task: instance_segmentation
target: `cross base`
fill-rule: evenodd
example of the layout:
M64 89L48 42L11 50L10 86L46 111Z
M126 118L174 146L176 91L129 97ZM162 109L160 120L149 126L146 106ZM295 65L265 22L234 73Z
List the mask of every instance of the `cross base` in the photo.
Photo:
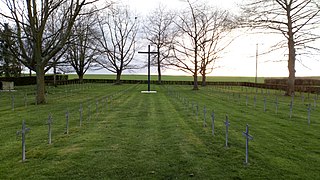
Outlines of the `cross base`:
M157 91L141 91L142 94L153 94L157 93Z

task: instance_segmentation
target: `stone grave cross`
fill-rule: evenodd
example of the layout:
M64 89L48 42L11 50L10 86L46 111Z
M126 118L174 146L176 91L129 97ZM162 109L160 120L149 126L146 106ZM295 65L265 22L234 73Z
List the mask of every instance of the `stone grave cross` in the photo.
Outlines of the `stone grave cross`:
M17 131L17 136L21 134L22 138L22 162L25 161L26 157L25 152L26 147L25 149L25 136L28 131L30 131L30 128L26 128L25 120L24 119L22 123L22 127L21 131Z
M159 52L151 52L150 49L150 45L148 45L148 51L146 52L139 52L137 53L148 54L148 91L140 91L143 93L156 93L156 91L150 91L150 68L151 64L150 60L151 58L151 54L157 54L159 57Z
M249 127L247 123L246 128L246 132L241 133L246 137L246 157L245 162L247 165L248 161L248 152L249 144L249 140L253 140L253 138L249 133Z

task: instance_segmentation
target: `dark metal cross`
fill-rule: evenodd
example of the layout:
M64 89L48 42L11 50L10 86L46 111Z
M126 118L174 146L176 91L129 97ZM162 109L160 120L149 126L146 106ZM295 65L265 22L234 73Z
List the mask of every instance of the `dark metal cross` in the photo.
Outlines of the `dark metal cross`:
M150 91L150 64L151 54L157 54L159 57L159 52L151 52L150 49L150 45L148 45L148 51L146 52L139 52L137 53L148 54L148 91Z
M249 140L253 140L253 138L250 134L249 136L249 127L247 123L246 128L246 132L241 133L246 137L246 157L245 162L247 165L248 161L248 151L249 145L248 147L249 143Z
M22 161L25 161L26 157L25 152L25 135L29 130L30 132L30 128L26 128L25 121L24 119L22 123L22 127L21 131L17 131L17 135L20 135L21 133L22 139Z

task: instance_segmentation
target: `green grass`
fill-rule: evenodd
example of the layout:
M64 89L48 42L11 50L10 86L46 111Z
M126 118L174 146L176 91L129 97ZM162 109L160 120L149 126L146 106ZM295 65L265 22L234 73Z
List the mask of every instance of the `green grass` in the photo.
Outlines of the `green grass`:
M283 92L275 91L262 91L249 88L233 87L205 87L198 91L192 91L190 86L151 86L159 92L155 94L141 94L140 91L146 89L146 85L84 84L86 85L72 85L47 88L48 105L34 105L33 86L17 87L17 92L0 92L0 179L154 179L186 179L190 178L201 179L318 179L320 167L320 134L319 107L312 107L311 126L307 122L307 104L312 103L314 95L303 94L304 102L299 94L295 99L292 118L289 118L289 106L291 98L282 96ZM27 135L27 162L21 163L21 141L16 139L16 133L21 127L22 118L26 120L26 125L32 129ZM250 134L255 137L250 143L249 165L244 165L245 140L242 134L246 124L250 124ZM47 142L47 120L50 113L53 117L53 140L51 146ZM225 128L224 123L226 113L231 123L229 130L229 147L225 148ZM70 113L70 127L69 134L64 134L65 128L65 113L68 109ZM215 135L212 137L210 114L214 109L215 115ZM81 103L84 109L83 125L79 126L79 109ZM203 127L203 109L205 105L207 110L206 122L208 127ZM279 111L276 115L274 102L277 95L279 102ZM15 98L15 108L13 112L10 101L13 94ZM265 95L267 102L266 112L263 111L263 99ZM192 105L199 104L199 116L196 116L195 109ZM254 108L253 96L257 96L257 102ZM246 96L248 96L248 103L246 106ZM89 117L89 106L92 113Z

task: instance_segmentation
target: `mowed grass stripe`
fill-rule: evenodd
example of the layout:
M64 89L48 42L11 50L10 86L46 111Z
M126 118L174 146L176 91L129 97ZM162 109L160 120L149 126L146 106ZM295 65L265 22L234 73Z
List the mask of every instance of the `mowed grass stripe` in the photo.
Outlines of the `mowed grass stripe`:
M244 138L241 133L245 130L245 125L246 123L250 124L250 132L255 138L251 145L250 161L252 166L250 167L251 171L261 175L264 177L286 177L290 178L305 177L318 177L313 174L307 174L308 170L314 170L318 169L317 162L320 161L313 158L320 153L315 150L317 146L317 135L318 124L316 123L309 127L306 123L292 119L291 121L287 115L284 119L282 115L276 115L271 112L263 112L263 109L249 109L244 115L243 111L243 107L234 102L222 102L225 100L212 96L207 96L205 88L200 91L191 91L190 88L180 86L177 88L182 97L192 97L192 99L202 105L206 104L209 107L214 107L218 119L216 119L216 131L220 131L225 129L223 122L226 110L229 110L229 118L231 118L231 125L229 129L229 134L230 142L233 143L234 148L241 148ZM304 162L311 162L306 166L300 167L302 158ZM263 171L255 168L257 167L263 167ZM220 109L225 111L223 112L219 112ZM309 137L311 139L305 139L305 137ZM314 151L309 151L311 147ZM287 101L291 100L287 97ZM200 113L200 118L203 118ZM287 114L282 112L278 113ZM196 96L191 94L197 94Z
M0 139L5 146L0 146L1 154L0 179L45 179L49 178L62 179L186 179L192 177L196 179L245 179L264 178L277 179L294 178L317 179L319 167L319 137L318 130L320 125L316 122L309 126L296 119L288 120L282 111L278 116L268 111L264 114L260 100L257 110L250 109L252 104L245 110L245 97L240 105L235 101L228 102L228 93L213 92L208 88L203 88L199 91L192 91L190 86L171 86L176 90L180 92L181 96L199 103L199 118L192 114L190 106L186 107L181 100L167 95L167 87L152 85L152 89L158 90L158 94L141 94L140 91L146 89L146 85L134 85L106 86L94 85L89 90L75 91L63 99L64 93L51 94L51 98L59 97L56 102L50 101L48 105L36 107L32 106L26 110L21 109L17 110L21 115L7 112L9 118L1 121L2 125L10 130L0 134L11 137ZM21 164L21 142L15 140L14 132L21 127L21 120L15 118L34 112L32 122L28 121L32 131L27 135L27 162ZM92 114L91 122L85 122L80 129L79 124L79 114L78 110L80 102L89 101L84 107L91 103L93 112L95 112L95 99L100 99L99 112ZM59 114L60 120L56 121L54 138L52 146L46 143L46 133L47 127L45 123L48 113L52 110ZM250 134L254 136L254 140L250 142L250 166L243 165L245 151L245 139L242 135L246 123L250 123ZM72 111L72 127L69 135L63 135L65 103ZM229 148L224 147L225 135L225 113L230 111L231 125L229 131ZM216 132L213 138L211 134L211 124L210 113L213 108L216 113ZM100 98L114 94L107 110ZM207 127L203 128L203 105L207 106ZM288 104L289 100L283 97L283 103Z
M107 123L100 123L100 125L106 125L105 132L101 126L91 133L94 138L90 141L88 147L96 147L77 158L77 165L73 168L69 168L69 172L73 169L78 169L82 170L79 176L73 176L80 173L70 172L69 177L80 178L82 177L93 178L98 178L107 177L120 179L125 178L147 179L154 178L158 179L163 178L168 179L188 177L193 174L199 177L204 177L213 176L206 173L211 172L208 168L214 164L214 161L206 156L210 150L206 149L202 142L189 128L185 120L185 115L176 109L174 104L168 102L165 95L160 92L157 94L140 94L140 91L135 91L129 96L123 98L119 104L115 105L116 109L107 115ZM90 169L85 167L94 167ZM84 157L91 157L88 159Z

